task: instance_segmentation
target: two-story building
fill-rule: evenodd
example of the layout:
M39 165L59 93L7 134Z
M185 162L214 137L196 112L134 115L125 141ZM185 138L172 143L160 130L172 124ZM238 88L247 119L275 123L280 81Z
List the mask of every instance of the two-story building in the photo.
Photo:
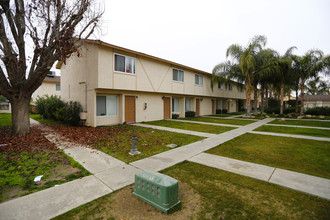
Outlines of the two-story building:
M60 82L61 84L60 76L55 76L55 72L51 71L50 71L48 75L46 76L41 85L32 95L32 101L35 102L38 97L41 97L45 95L51 96L52 95L61 96L61 87Z
M211 90L211 74L206 72L170 61L96 40L87 40L82 48L79 56L72 56L64 63L58 63L57 68L61 68L61 98L67 101L71 100L78 101L82 104L87 115L86 124L90 126L96 126L157 120L170 119L173 113L185 117L185 111L195 111L197 115L206 115L215 114L216 109L226 109L230 112L235 112L244 107L245 94L243 87L234 82L226 83L220 83Z

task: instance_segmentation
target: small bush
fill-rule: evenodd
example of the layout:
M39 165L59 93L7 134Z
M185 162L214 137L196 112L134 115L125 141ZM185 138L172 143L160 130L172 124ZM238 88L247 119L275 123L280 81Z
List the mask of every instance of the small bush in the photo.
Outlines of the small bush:
M193 111L189 111L185 112L185 117L195 117L195 112Z
M76 126L79 124L80 120L80 113L82 110L80 103L71 101L69 102L67 102L64 107L61 108L56 111L56 119L63 122L71 125Z
M276 107L274 108L269 108L264 111L269 114L275 113L276 114L280 114L280 107ZM288 108L284 108L283 110L283 114L286 114L295 112L295 107L290 107Z
M179 114L172 114L172 119L178 119L179 118Z
M227 109L221 109L223 110L219 109L216 109L216 114L226 114L227 113Z
M305 114L314 115L323 115L330 116L330 107L313 107L315 108L310 108L306 109Z
M36 109L38 113L39 114L44 116L44 118L49 119L56 120L56 114L57 110L62 108L65 106L65 102L55 95L51 95L51 96L46 95L42 97L38 97L36 101Z

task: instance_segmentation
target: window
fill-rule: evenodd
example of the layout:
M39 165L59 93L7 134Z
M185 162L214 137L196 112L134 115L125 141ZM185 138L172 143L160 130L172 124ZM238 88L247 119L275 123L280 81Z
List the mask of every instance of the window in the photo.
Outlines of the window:
M188 112L186 111L191 111L191 98L186 98L185 101L185 111Z
M115 54L115 71L122 72L126 73L135 74L136 59L134 58L122 55Z
M195 84L198 85L203 85L203 76L201 75L195 74Z
M56 91L60 91L61 89L60 88L60 84L56 84Z
M237 88L239 92L243 93L244 89L243 90L243 85L237 85Z
M175 81L184 82L184 71L182 70L177 69L173 69L173 80Z
M232 88L232 84L231 83L227 83L225 84L226 90L230 90L231 92Z
M172 98L172 112L180 112L180 103L179 98Z
M316 107L322 107L322 101L317 101L316 103Z
M97 103L97 116L112 116L117 115L118 97L116 96L97 96L96 105Z
M9 103L0 103L0 110L9 110Z
M218 89L223 89L224 87L223 88L223 83L222 82L218 82Z

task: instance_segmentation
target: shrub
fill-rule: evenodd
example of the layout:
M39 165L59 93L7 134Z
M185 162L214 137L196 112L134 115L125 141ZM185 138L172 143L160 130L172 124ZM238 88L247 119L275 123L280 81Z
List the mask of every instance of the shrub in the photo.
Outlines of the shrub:
M280 107L276 107L274 108L269 108L264 111L269 114L275 113L276 114L280 114ZM295 107L290 107L288 108L284 108L283 110L283 114L286 114L295 112Z
M193 111L189 111L185 112L185 117L195 117L195 112Z
M61 108L56 111L56 119L63 122L71 125L76 126L79 124L80 120L80 113L82 110L81 104L79 102L75 102L72 101L68 102L67 102L64 107Z
M178 119L179 118L179 114L172 114L172 119Z
M330 116L330 107L313 107L315 108L310 108L306 109L305 114L316 115L325 115Z
M65 106L65 102L60 99L61 98L55 95L51 95L51 96L46 95L42 97L38 97L38 98L36 101L36 109L38 113L38 114L42 115L47 119L51 119L56 120L56 113L58 109L60 109Z
M269 108L275 108L280 106L280 100L272 98L269 98L268 100L268 104Z
M219 109L216 109L216 114L226 114L227 113L227 109L221 109L223 110Z

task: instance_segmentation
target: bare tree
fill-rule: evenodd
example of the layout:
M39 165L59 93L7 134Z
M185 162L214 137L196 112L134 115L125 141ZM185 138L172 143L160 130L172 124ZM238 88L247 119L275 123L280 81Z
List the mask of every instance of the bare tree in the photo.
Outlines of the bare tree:
M40 86L50 69L57 60L64 62L72 53L77 52L82 40L87 38L93 33L99 22L102 13L99 8L95 8L94 0L31 0L27 1L19 0L0 0L0 94L4 95L10 102L12 106L12 129L14 135L26 134L30 132L29 112L29 105L33 92ZM27 54L28 47L32 47L33 53Z

